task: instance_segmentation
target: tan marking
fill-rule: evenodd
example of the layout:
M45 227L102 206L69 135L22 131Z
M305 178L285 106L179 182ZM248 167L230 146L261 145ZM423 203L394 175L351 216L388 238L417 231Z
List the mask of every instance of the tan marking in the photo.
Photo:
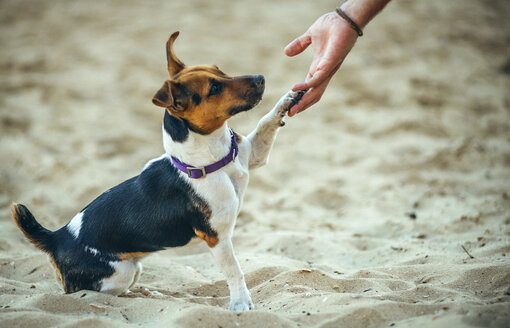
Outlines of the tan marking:
M21 214L19 210L19 204L11 204L11 214L14 221L17 226L28 240L33 244L39 249L49 254L49 259L54 268L56 272L56 278L58 282L63 288L65 293L67 293L66 288L63 282L62 274L53 257L48 250L44 249L42 245L36 241L32 239L32 237L28 235L19 223L19 218Z
M218 243L219 241L217 235L211 236L212 235L208 235L204 232L194 229L196 236L205 241L210 248L214 248Z
M171 79L166 81L162 88L157 92L153 99L155 105L166 108L170 114L185 120L189 123L192 129L202 134L209 134L222 126L224 122L233 115L228 112L233 108L237 107L254 106L260 99L261 87L253 85L251 76L231 77L224 73L215 66L186 66L178 59L173 50L173 44L179 33L175 32L169 39L167 43L167 57L168 69ZM212 79L222 84L222 92L208 98ZM194 94L200 95L202 101L196 106L192 103L191 99Z
M130 253L123 253L119 254L119 259L123 261L123 260L127 260L131 259L135 257L144 257L149 255L151 253L143 252L132 252Z
M172 88L173 95L173 99L175 106L168 107L169 113L175 116L188 121L194 129L203 134L209 134L222 126L226 120L233 116L228 112L232 107L254 105L254 99L247 99L246 94L250 92L253 87L250 78L234 78L227 76L218 69L214 67L206 66L185 67L172 81L177 88ZM211 88L210 80L214 80L222 85L222 90L220 94L208 97ZM196 106L192 103L191 98L193 94L197 94L201 96L201 100L200 104Z
M229 76L222 72L218 67L214 66L201 65L197 65L195 66L187 66L183 68L180 72L173 77L174 80L177 80L183 76L191 73L195 73L202 72L212 74L213 76L229 78Z
M52 256L50 256L49 259L53 266L56 272L57 277L56 278L59 283L63 288L65 293L67 293L66 289L63 283L63 280L61 272Z
M185 67L184 63L183 63L178 59L173 50L173 44L175 40L178 36L179 35L179 31L177 31L172 34L169 38L166 45L167 53L167 66L169 74L172 77L178 73Z
M233 116L230 112L233 107L254 106L259 99L261 99L253 96L257 91L252 84L252 77L240 77L234 78L226 76L217 69L213 67L185 67L173 81L178 87L174 89L173 100L176 105L168 107L169 113L179 118L184 119L190 123L194 129L203 134L209 134L222 126L226 120ZM222 85L222 90L220 94L209 97L210 87L210 80L214 80ZM197 94L201 96L202 101L196 106L192 103L191 98L193 94Z
M18 204L12 204L11 207L11 215L14 222L19 229L28 240L39 249L44 252L49 253L48 250L45 249L42 244L41 244L37 241L33 239L33 237L28 234L22 227L19 222L21 213L20 213Z
M211 218L212 214L212 212L210 208L207 203L202 199L198 197L194 197L193 201L193 205L202 213L207 221Z
M234 131L233 132L234 134L236 139L236 143L238 144L242 142L242 136Z

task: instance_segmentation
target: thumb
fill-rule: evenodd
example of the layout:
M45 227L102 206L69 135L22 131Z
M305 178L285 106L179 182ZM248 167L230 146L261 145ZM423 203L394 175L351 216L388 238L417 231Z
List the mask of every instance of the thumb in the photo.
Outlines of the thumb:
M304 51L311 43L311 36L307 33L305 33L290 43L285 47L284 51L287 56L294 56Z

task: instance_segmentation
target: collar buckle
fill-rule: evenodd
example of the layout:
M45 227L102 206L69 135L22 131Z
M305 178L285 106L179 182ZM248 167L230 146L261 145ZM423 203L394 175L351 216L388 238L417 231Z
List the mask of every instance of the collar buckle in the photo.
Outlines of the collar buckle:
M236 158L239 154L239 149L236 140L236 136L232 130L230 130L231 136L231 145L229 153L225 157L218 161L209 165L202 167L194 167L188 164L182 162L175 157L171 156L171 160L174 166L179 170L187 174L190 179L199 179L204 177L208 174L215 172L224 167L230 163L235 161ZM194 171L199 171L194 175Z
M187 167L186 170L189 178L195 178L195 177L192 176L192 171L195 170L196 170L202 173L203 174L199 177L196 178L198 178L202 178L206 176L206 172L204 167L200 168L191 167Z

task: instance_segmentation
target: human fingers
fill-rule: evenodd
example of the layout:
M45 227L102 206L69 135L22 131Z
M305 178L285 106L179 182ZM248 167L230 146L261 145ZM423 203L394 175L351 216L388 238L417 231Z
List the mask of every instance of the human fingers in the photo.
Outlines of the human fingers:
M304 82L298 83L294 85L291 89L293 90L291 91L296 91L309 89L310 88L306 87L306 83L312 76L313 78L313 74L315 71L317 66L318 60L319 62L319 58L314 52L314 56L308 72Z
M294 56L304 51L311 43L312 42L311 37L307 32L294 40L285 47L284 51L287 56Z
M314 52L314 57L310 66L309 71L306 78L304 82L300 83L294 85L292 89L293 91L309 89L314 88L322 84L326 80L330 78L334 75L339 68L345 58L345 55L339 53L339 51L334 51L331 46L328 46L324 52Z
M291 117L298 113L303 111L310 107L319 101L324 93L332 77L326 79L322 84L312 89L308 90L306 94L302 97L300 101L291 108L288 115Z
M292 87L292 91L295 91L309 89L316 87L322 83L328 76L328 72L321 70L316 70L312 77L306 81L301 83L296 84Z
M289 117L291 117L298 113L303 111L314 104L319 101L321 96L324 91L320 92L320 90L309 90L302 98L301 100L290 109L288 113Z
M332 67L325 70L319 66L314 73L309 73L305 82L300 83L296 84L292 87L292 91L295 91L315 88L326 82L326 85L339 68L342 63L338 63L337 65Z
M316 97L314 90L309 90L303 97L300 101L291 108L288 113L288 116L291 117L297 114L298 113L303 111L317 102Z

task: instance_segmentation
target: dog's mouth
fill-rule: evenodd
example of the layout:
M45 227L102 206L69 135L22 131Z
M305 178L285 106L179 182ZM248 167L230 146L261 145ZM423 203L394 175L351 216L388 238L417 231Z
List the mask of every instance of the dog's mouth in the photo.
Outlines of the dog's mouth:
M256 94L252 94L252 95L246 97L248 101L248 103L244 105L236 106L232 107L229 111L229 115L234 115L241 112L247 111L255 107L261 101L264 90L263 86L261 90L257 90Z
M246 104L235 106L231 108L228 112L231 116L241 112L250 110L254 107L261 101L265 88L265 81L263 75L255 75L253 76L242 77L249 84L249 88L245 92L242 98L246 100Z
M238 106L234 107L229 110L229 115L234 115L241 112L247 111L253 108L256 104L252 104L254 105L250 105Z

